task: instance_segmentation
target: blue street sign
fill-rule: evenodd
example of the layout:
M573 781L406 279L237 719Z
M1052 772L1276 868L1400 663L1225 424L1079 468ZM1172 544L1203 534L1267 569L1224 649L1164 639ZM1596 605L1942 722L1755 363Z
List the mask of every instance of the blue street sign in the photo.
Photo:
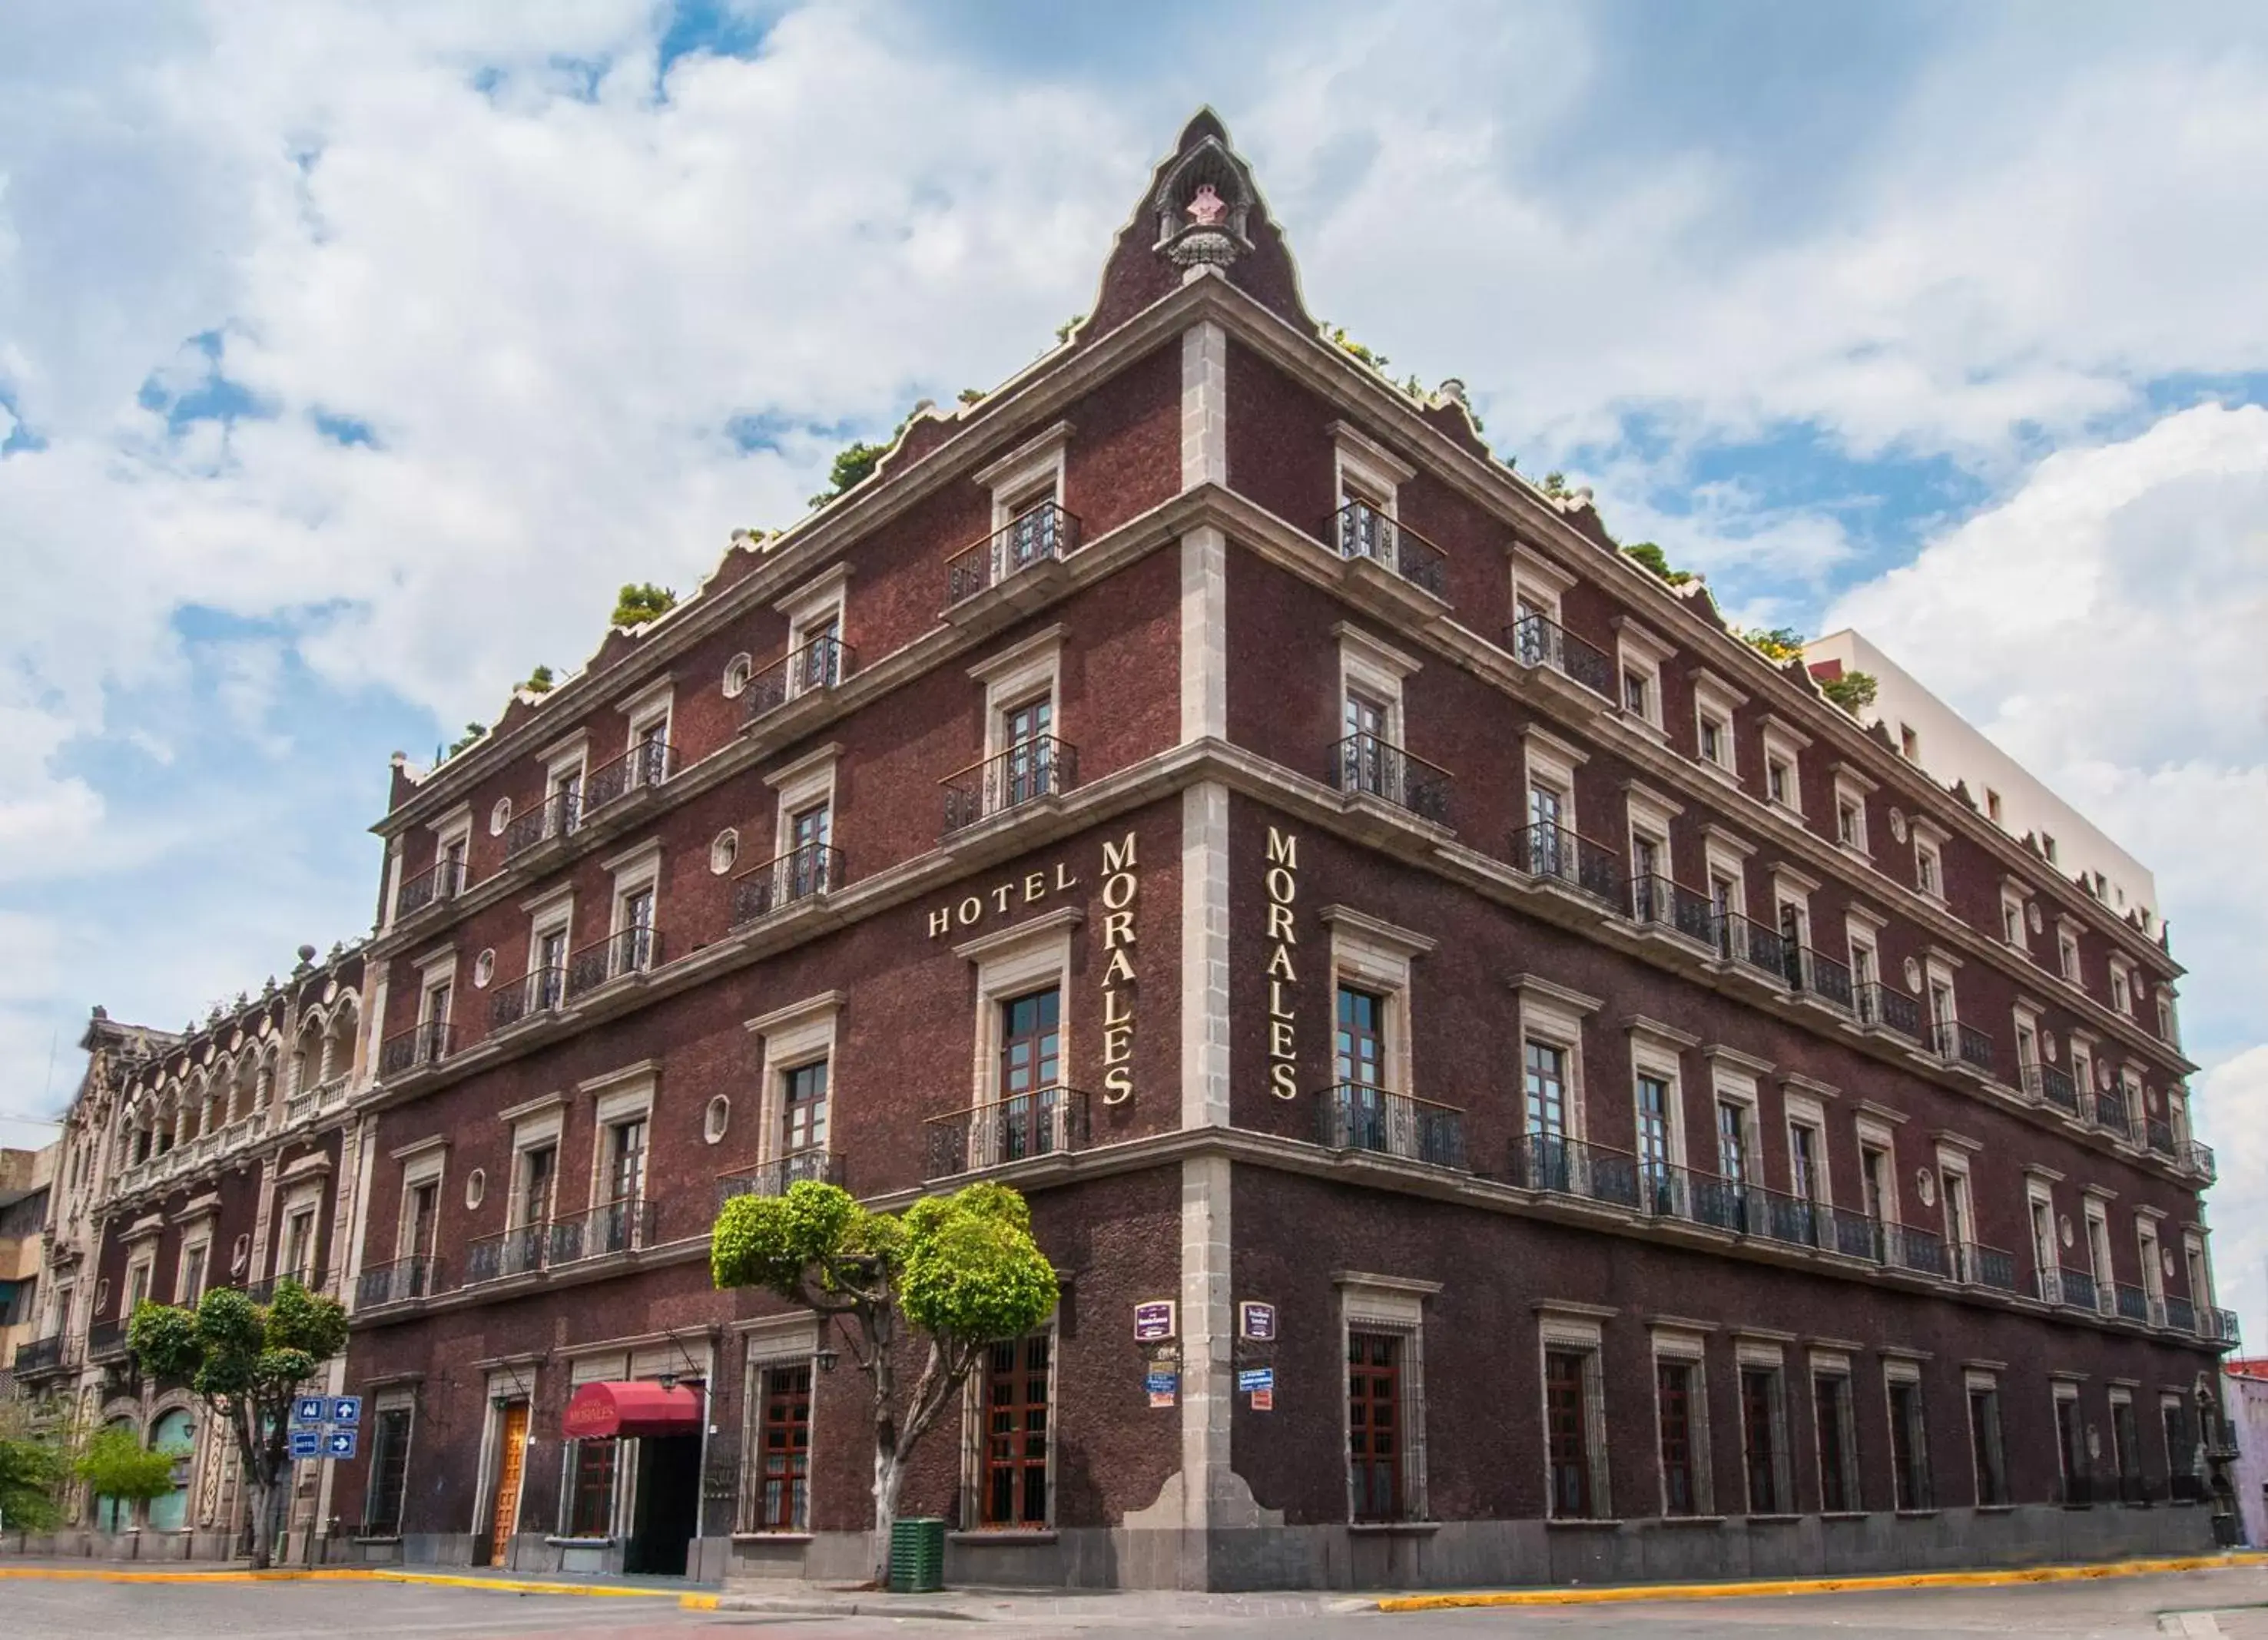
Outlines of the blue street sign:
M320 1396L302 1396L295 1399L292 1422L298 1424L319 1425L325 1421L327 1404L325 1398Z
M1274 1375L1272 1367L1240 1370L1237 1375L1237 1386L1240 1392L1269 1391L1274 1388Z
M289 1455L292 1460L313 1460L321 1456L322 1437L317 1430L295 1428L288 1430Z
M323 1438L323 1456L329 1459L353 1459L357 1452L357 1430L350 1427L332 1431Z
M357 1396L334 1397L330 1401L329 1422L335 1426L358 1425L362 1405L361 1398Z

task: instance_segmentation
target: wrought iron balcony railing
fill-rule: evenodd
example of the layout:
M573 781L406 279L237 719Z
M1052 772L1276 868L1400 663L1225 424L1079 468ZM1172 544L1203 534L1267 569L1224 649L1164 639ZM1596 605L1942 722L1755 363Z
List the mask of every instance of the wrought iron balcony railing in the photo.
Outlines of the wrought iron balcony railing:
M1356 733L1334 743L1329 751L1326 777L1336 791L1374 796L1440 826L1448 826L1452 776L1447 771L1373 734Z
M2158 1155L2171 1158L2176 1155L2176 1146L2172 1127L2169 1119L2161 1115L2146 1116L2145 1122L2145 1137L2147 1148Z
M456 897L467 886L467 866L462 859L445 858L401 883L396 900L396 919L406 918L438 902Z
M1916 999L1878 981L1860 982L1853 987L1858 1016L1862 1023L1877 1026L1918 1041L1921 1035L1921 1013Z
M1435 597L1447 601L1446 552L1369 503L1355 499L1338 508L1326 533L1344 560L1370 560Z
M2241 1326L2237 1313L2232 1310L2216 1308L2204 1313L2213 1317L2212 1329L2209 1335L2217 1341L2235 1346L2241 1345Z
M128 1323L125 1318L93 1322L88 1329L86 1340L87 1358L92 1362L124 1357L129 1351Z
M543 1269L549 1242L550 1225L547 1220L517 1225L504 1232L475 1239L465 1246L462 1283L467 1287L536 1272Z
M941 1178L1045 1156L1082 1151L1089 1142L1088 1097L1083 1091L1051 1085L926 1120L928 1177Z
M716 1205L720 1212L725 1202L739 1195L780 1196L792 1186L804 1180L840 1185L843 1176L843 1159L838 1153L826 1149L814 1148L788 1153L751 1167L719 1175L717 1183Z
M1631 1154L1554 1134L1531 1132L1514 1136L1511 1144L1507 1175L1511 1182L1527 1188L1606 1203L1631 1210L1654 1210L1642 1198L1638 1160Z
M1035 564L1064 559L1077 550L1080 532L1078 517L1050 500L1024 513L974 546L947 555L947 608L953 607Z
M660 962L661 935L658 928L630 927L572 952L567 964L565 994L570 1002L615 980L649 971Z
M1952 1278L1963 1284L1986 1287L2014 1293L2019 1290L2014 1254L2006 1250L1978 1244L1948 1241L1948 1250L1951 1261Z
M1465 1168L1464 1110L1363 1084L1342 1083L1320 1090L1316 1096L1318 1143L1336 1151L1359 1150L1447 1168Z
M2166 1327L2169 1329L2187 1334L2198 1332L2198 1309L2191 1298L2169 1294L2162 1300Z
M1631 880L1632 918L1639 923L1670 930L1700 946L1713 950L1716 945L1714 907L1707 895L1657 874L1640 874Z
M1966 1023L1948 1019L1933 1020L1928 1039L1933 1053L1948 1063L1963 1063L1989 1072L1992 1067L1992 1040L1988 1034Z
M490 1029L503 1030L526 1020L556 1011L566 1002L566 967L563 966L541 967L514 982L497 988L490 1000Z
M2125 1099L2122 1092L2114 1089L2108 1092L2097 1091L2091 1100L2091 1118L2094 1126L2124 1137L2132 1136L2132 1124Z
M431 1297L441 1289L442 1263L431 1256L409 1257L364 1269L357 1278L356 1300L357 1311Z
M2149 1324L2153 1318L2153 1308L2147 1291L2142 1287L2131 1283L2119 1283L2115 1285L2116 1313L2123 1319Z
M842 851L830 845L808 842L738 875L733 884L732 924L735 929L813 896L822 895L843 886L847 878Z
M2070 1307L2091 1311L2098 1309L2095 1277L2091 1271L2065 1267L2058 1273L2059 1302Z
M451 1022L445 1019L424 1020L385 1040L379 1047L379 1074L382 1077L401 1076L446 1059L453 1046L453 1030Z
M619 802L657 789L669 778L676 768L675 748L666 741L650 740L641 742L623 755L592 772L583 784L580 800L580 819L587 820Z
M1534 877L1565 883L1618 910L1625 901L1625 870L1622 856L1609 846L1588 839L1561 825L1542 821L1513 833L1512 864Z
M1788 977L1788 957L1786 944L1778 930L1737 913L1718 912L1715 922L1719 954L1734 963L1786 983Z
M795 649L751 677L743 692L746 722L751 725L795 699L839 686L850 674L856 657L851 648L832 636L821 636Z
M571 788L555 792L531 811L511 820L502 836L507 862L554 838L571 835L579 827L580 792Z
M2059 1067L2029 1062L2019 1067L2020 1079L2023 1091L2029 1095L2074 1116L2079 1114L2079 1095L2072 1077Z
M1074 745L1044 734L1014 743L1001 753L943 778L946 834L952 834L986 818L1043 798L1062 796L1078 784L1078 750Z
M19 1378L60 1370L71 1364L67 1359L69 1340L62 1334L19 1344L13 1357L13 1372Z
M1615 698L1615 666L1609 655L1540 614L1530 614L1505 629L1505 646L1525 666L1550 667L1609 701Z
M1856 1012L1852 971L1847 965L1806 946L1790 948L1792 960L1787 976L1797 989L1815 996L1847 1014Z
M2191 1138L2181 1143L2181 1163L2188 1172L2200 1177L2209 1184L2217 1180L2217 1164L2213 1146Z
M551 1221L546 1254L548 1265L557 1266L627 1253L652 1245L656 1205L650 1197L633 1195Z
M291 1281L310 1295L335 1296L338 1271L304 1269L297 1271L284 1271L244 1285L242 1291L255 1303L264 1305L271 1302L283 1283Z

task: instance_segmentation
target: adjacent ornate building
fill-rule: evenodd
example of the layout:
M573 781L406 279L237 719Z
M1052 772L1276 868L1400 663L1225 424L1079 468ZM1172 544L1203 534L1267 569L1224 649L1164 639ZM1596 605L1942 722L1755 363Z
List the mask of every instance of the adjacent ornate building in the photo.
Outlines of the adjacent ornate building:
M396 762L378 933L359 956L373 1075L331 1114L261 1135L246 1257L267 1274L295 1166L353 1189L347 1388L368 1397L364 1448L320 1511L358 1557L733 1575L857 1575L871 1514L864 1383L814 1317L709 1283L707 1232L722 1199L820 1177L886 1208L981 1177L1023 1189L1066 1297L1043 1333L1000 1343L917 1460L904 1504L950 1520L952 1573L967 1580L1202 1587L1523 1581L1892 1567L2101 1555L2208 1542L2203 1433L2232 1319L2214 1306L2200 1193L2212 1158L2186 1129L2169 951L1821 695L1729 633L1697 583L1672 587L1618 551L1586 499L1543 493L1489 452L1455 384L1417 398L1321 334L1247 167L1209 114L1185 130L1111 251L1092 313L1057 349L977 402L915 416L873 477L777 538L740 541L703 587L430 773ZM148 1177L129 1114L244 1045L156 1043L92 1121L107 1229L80 1280L129 1281L136 1236L173 1247L205 1184Z
M335 1296L342 1286L360 1157L348 1131L348 1104L361 1083L363 958L341 949L321 962L308 946L291 976L180 1033L119 1023L98 1007L80 1043L89 1064L60 1141L37 1312L39 1337L15 1351L17 1387L51 1414L129 1429L148 1446L179 1453L177 1491L138 1509L101 1498L82 1498L65 1548L102 1548L92 1534L134 1534L129 1551L145 1558L222 1557L235 1553L246 1526L235 1449L225 1431L210 1426L185 1385L158 1381L137 1370L128 1350L126 1323L140 1300L193 1305L206 1290L227 1284L264 1295L284 1276ZM307 1464L292 1497L278 1500L297 1552L326 1519L327 1473ZM335 1388L347 1369L343 1359L326 1367L326 1385Z

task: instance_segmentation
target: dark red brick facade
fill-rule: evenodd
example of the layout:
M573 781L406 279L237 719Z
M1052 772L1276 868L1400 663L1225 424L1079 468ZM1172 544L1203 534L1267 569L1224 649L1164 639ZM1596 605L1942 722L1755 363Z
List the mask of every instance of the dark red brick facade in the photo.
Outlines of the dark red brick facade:
M958 1575L1012 1580L1255 1586L1941 1564L2198 1543L2207 1535L2199 1405L2228 1324L2191 1276L2205 1164L2169 1103L2191 1066L2106 989L2114 952L2153 997L2179 976L2171 957L1780 668L1610 548L1587 504L1550 499L1488 458L1454 395L1419 404L1315 334L1278 232L1208 115L1160 168L1073 341L975 406L917 422L874 478L775 541L737 548L696 599L603 647L587 669L431 774L397 770L370 985L379 1071L356 1105L369 1173L348 1386L409 1416L407 1462L377 1498L365 1455L337 1475L332 1530L371 1556L622 1565L652 1547L651 1476L572 1533L561 1409L596 1363L703 1388L697 1511L667 1550L703 1574L855 1573L870 1515L861 1378L846 1363L814 1373L807 1531L744 1531L752 1370L804 1336L770 1299L710 1288L705 1248L719 1183L781 1153L766 1036L828 1021L828 1148L849 1189L886 1204L983 1173L1023 1188L1067 1294L1053 1332L1046 1506L1015 1530L987 1530L977 1435L953 1414L925 1446L903 1501L953 1524ZM933 1120L993 1099L994 969L1026 963L1060 993L1064 1087L1083 1097L1084 1123L1023 1158L937 1144ZM651 959L596 975L557 1011L506 1019L538 920L571 888L573 947L589 951L622 927L622 881L658 851ZM646 1121L639 1233L512 1263L528 1133L556 1149L552 1217L585 1222L608 1201L608 1121ZM1348 1470L1348 1332L1401 1340L1403 1489L1388 1519L1354 1522ZM512 859L506 829L541 805L547 769L580 732L588 775L620 754L666 689L668 775ZM1612 660L1631 622L1662 645L1657 728L1515 637L1515 578L1542 563L1560 630ZM772 776L831 761L832 877L747 916L736 877L784 850ZM1388 1011L1381 1101L1431 1100L1423 1139L1343 1116L1337 990L1360 974ZM1655 1360L1698 1363L1709 1522L1664 1533ZM788 654L791 607L830 575L840 581L840 671L757 717L725 679ZM940 783L981 761L1035 691L1077 762L947 819ZM1834 982L1854 916L1874 929L1880 980L1916 1008L1906 965L1950 975L1964 1047L1882 1021ZM1337 753L1357 670L1399 672L1384 750L1446 772L1446 806ZM1590 1519L1552 1501L1544 1352L1581 1357ZM1077 527L1046 552L984 557L971 592L947 568L1031 502L1008 470L1042 473ZM1538 757L1570 762L1572 825L1606 863L1591 879L1539 864L1528 788ZM2052 1096L2076 1033L2147 1092L2119 1125ZM1569 1118L1540 1150L1523 1085L1524 1035L1565 1018ZM1632 835L1666 814L1660 873L1697 892L1699 929L1646 914L1628 878ZM1771 1506L1744 1487L1743 1373L1780 1372ZM1853 1495L1823 1498L1813 1378L1847 1374ZM1649 1054L1679 1107L1680 1151L1647 1173L1632 1088ZM1736 777L1699 763L1695 674L1730 688ZM1393 479L1364 551L1336 523L1343 460ZM401 893L469 822L463 888L404 913ZM1179 1361L1155 1361L1133 1335L1136 1304L1177 1302ZM519 1493L499 1540L496 1480L514 1406L527 1418ZM1765 733L1800 739L1795 806L1765 800ZM2089 1202L2107 1217L2103 1300L2077 1303ZM1795 952L1727 944L1743 917L1775 938L1792 894L1807 918ZM1941 835L1942 902L1915 892L1915 827ZM1991 1391L2003 1488L1984 1481L1972 1396ZM2043 915L2025 952L2001 938L2005 882ZM2042 1282L2031 1200L2076 1234ZM422 983L453 973L446 1041L426 1045ZM412 1247L409 1185L438 1177L438 1221ZM2082 926L2081 985L2055 973L2057 917ZM1837 846L1837 791L1862 794L1866 847ZM1716 1133L1729 1099L1747 1150L1731 1184ZM1276 1305L1275 1341L1235 1336L1244 1300ZM1797 1178L1790 1122L1817 1121L1815 1177ZM1710 907L1712 860L1731 858L1742 898ZM989 695L1003 656L1043 682ZM409 1287L379 1274L402 1257L434 1261ZM2055 1059L2019 1058L2016 1011ZM1946 1219L1952 1176L1966 1176L1967 1225ZM2144 1218L2171 1269L2139 1267ZM1272 1408L1235 1374L1272 1368ZM1153 1406L1145 1375L1173 1367L1173 1397Z

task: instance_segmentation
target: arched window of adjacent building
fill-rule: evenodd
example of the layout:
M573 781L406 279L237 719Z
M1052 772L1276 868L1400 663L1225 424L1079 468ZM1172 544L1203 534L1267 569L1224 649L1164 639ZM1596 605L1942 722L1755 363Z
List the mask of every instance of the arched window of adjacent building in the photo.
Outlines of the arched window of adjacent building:
M342 997L334 1012L327 1031L324 1052L324 1082L349 1075L354 1061L357 1025L356 1011L351 997Z
M175 1532L187 1529L191 1460L195 1446L195 1421L189 1410L176 1408L159 1416L153 1425L149 1447L152 1451L174 1454L174 1489L166 1496L151 1501L147 1507L147 1528L156 1532Z

